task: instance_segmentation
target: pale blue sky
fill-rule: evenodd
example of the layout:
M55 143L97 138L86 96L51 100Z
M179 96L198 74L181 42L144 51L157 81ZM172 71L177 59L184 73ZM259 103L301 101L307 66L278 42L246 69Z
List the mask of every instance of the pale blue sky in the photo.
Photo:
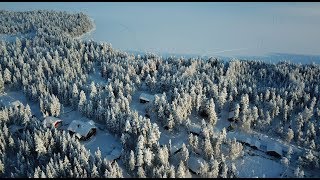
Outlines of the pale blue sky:
M320 49L319 45L320 39L320 3L279 3L275 2L271 3L253 3L249 2L237 3L217 3L213 2L201 3L168 3L123 3L117 3L101 2L97 3L81 2L76 3L50 2L41 3L23 2L6 3L0 2L0 9L15 10L54 9L52 10L78 11L82 11L86 13L95 20L97 27L96 31L93 32L91 37L98 41L106 41L112 43L113 47L125 50L132 50L189 54L218 55L260 55L273 52L320 55Z

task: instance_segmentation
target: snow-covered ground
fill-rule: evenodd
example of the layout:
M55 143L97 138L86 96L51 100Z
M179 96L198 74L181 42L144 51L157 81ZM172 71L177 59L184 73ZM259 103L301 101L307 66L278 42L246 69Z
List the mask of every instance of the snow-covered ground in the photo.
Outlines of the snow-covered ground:
M242 178L247 177L259 177L274 178L281 177L281 173L285 170L285 167L279 163L269 159L264 158L260 156L252 156L245 154L243 158L239 158L236 162L235 164L237 168L238 172L238 177Z
M109 160L113 160L112 152L119 151L121 152L122 147L119 139L114 137L114 136L107 131L103 126L97 123L94 124L97 128L96 134L88 140L86 141L81 141L82 144L93 154L99 148L101 152L102 157L106 157ZM67 130L68 126L73 120L77 120L85 122L87 122L91 120L85 117L84 117L77 111L72 110L69 106L68 108L63 108L65 109L65 113L61 115L60 116L60 117L63 121L63 125L60 129Z

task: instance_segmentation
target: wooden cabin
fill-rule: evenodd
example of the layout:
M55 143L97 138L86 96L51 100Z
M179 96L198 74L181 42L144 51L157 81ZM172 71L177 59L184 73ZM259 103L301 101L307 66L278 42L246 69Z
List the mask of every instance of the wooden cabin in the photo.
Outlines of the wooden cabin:
M87 122L85 122L77 120L73 120L70 124L68 128L68 130L71 134L75 134L78 139L83 140L87 140L91 137L96 134L96 126L92 124L92 122L91 121Z
M140 93L142 94L139 96L140 103L147 103L154 100L154 96L149 94L144 93Z
M44 118L43 122L44 126L49 128L50 127L58 128L62 126L62 122L64 122L59 118L51 116L48 116Z

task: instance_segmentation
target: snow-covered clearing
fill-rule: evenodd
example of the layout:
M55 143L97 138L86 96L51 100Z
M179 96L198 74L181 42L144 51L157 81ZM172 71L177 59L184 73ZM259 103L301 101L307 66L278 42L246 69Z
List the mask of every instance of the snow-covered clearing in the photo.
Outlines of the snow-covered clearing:
M96 150L100 149L102 157L106 157L107 159L112 161L113 160L117 158L113 155L117 151L121 151L122 147L119 139L115 137L106 130L101 124L95 123L95 125L97 128L96 134L88 140L86 141L81 141L81 142L93 155ZM77 111L72 110L69 106L68 108L65 108L65 113L59 116L63 121L63 125L61 129L65 130L69 127L68 126L73 120L77 120L85 122L87 122L91 120L83 116Z
M145 111L146 108L149 103L140 103L139 96L142 94L140 93L145 93L152 94L149 92L138 90L132 95L132 102L130 104L130 109L137 111L139 115L144 116L145 116L146 112ZM153 118L150 118L151 122L155 122L156 121L152 121L156 119Z
M247 177L259 177L274 178L281 177L281 173L286 169L282 165L275 161L258 156L254 156L246 155L243 158L239 159L235 163L239 173L238 177L242 178Z

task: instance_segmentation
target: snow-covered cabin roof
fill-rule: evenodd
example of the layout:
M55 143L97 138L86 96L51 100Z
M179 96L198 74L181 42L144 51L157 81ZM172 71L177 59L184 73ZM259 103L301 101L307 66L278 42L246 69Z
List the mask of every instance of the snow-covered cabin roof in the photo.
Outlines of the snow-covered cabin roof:
M18 100L11 102L10 105L15 107L19 107L22 103Z
M188 162L188 166L190 170L197 174L199 174L200 173L201 163L205 163L205 160L199 157L191 156L190 155Z
M93 126L95 126L95 122L92 120L91 120L87 122L89 123L89 124Z
M154 95L147 94L145 93L141 93L140 97L138 98L141 100L147 101L150 102L148 101L153 101L154 97Z
M52 125L56 123L62 122L62 120L56 117L50 116L48 116L44 118L43 123L46 127L50 127Z
M189 130L189 131L193 133L200 134L201 130L201 126L193 123L191 125L190 123Z
M275 143L270 143L272 144L268 144L267 147L267 152L275 152L281 156L283 156L282 151L282 147Z
M96 128L96 127L88 122L85 122L77 120L73 120L70 124L68 128L68 130L74 132L78 138L85 137L89 133L91 129Z

